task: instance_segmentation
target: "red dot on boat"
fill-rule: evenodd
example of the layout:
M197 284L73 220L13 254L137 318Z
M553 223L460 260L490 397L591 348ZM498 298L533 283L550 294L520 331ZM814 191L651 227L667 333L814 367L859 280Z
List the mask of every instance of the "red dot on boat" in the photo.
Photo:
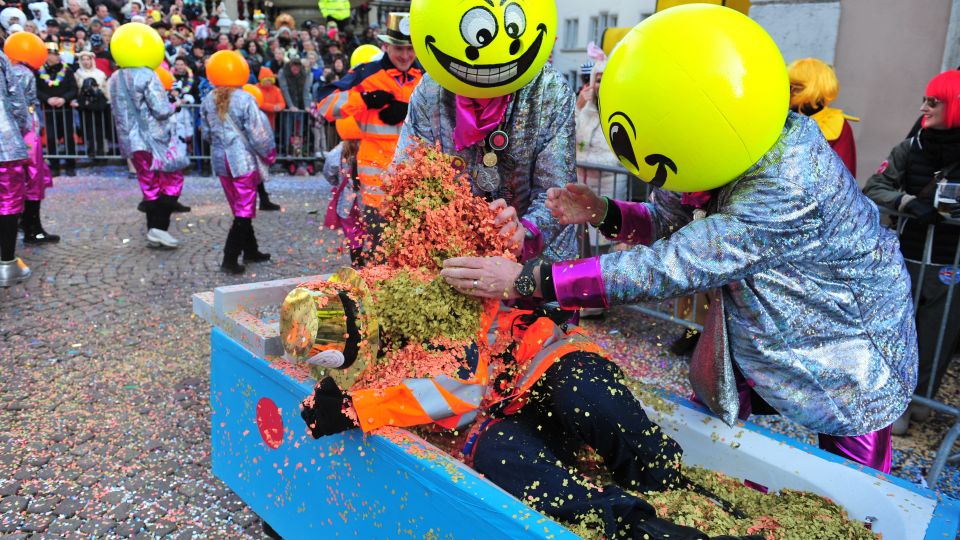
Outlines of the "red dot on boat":
M279 409L273 401L269 398L261 398L258 402L256 408L256 422L261 436L265 444L272 449L277 449L282 444L284 428L282 418Z

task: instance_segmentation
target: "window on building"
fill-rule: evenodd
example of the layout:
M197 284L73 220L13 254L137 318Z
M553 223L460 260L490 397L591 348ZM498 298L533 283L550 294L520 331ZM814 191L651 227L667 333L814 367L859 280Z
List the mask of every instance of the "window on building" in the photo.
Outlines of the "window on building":
M600 18L596 16L592 16L590 19L589 31L587 37L588 43L591 42L597 43L600 39L601 30L600 25Z
M565 31L563 45L563 49L576 49L578 44L579 32L579 18L570 18L564 20L564 27Z
M579 88L578 80L579 74L578 70L572 70L566 74L565 73L565 78L569 87L573 89Z
M618 22L618 15L614 13L602 12L597 16L590 17L590 24L588 34L588 42L592 41L593 42L599 44L603 36L604 31L608 28L616 27Z

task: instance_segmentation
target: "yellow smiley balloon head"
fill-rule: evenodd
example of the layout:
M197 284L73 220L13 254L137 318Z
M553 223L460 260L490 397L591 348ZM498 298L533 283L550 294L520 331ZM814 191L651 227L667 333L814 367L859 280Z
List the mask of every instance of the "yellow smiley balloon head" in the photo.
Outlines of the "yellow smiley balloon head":
M520 89L531 81L541 72L552 51L557 29L557 14L554 0L507 0L494 2L483 0L412 0L410 14L410 34L417 57L428 74L444 88L458 95L473 98L490 98L508 95Z
M779 140L789 110L790 90L784 58L770 36L753 20L732 9L714 5L698 4L669 9L647 18L628 33L610 56L599 91L599 108L605 137L622 164L632 173L652 185L675 192L707 191L731 182L760 160Z
M155 29L142 23L132 22L120 26L114 33L110 42L110 50L116 64L122 68L146 67L152 70L160 66L164 59L165 46L163 40Z

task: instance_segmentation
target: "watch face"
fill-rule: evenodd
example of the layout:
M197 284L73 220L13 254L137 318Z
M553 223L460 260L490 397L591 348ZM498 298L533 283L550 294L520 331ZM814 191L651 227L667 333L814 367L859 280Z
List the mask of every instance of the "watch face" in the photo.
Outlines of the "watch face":
M526 275L520 275L515 282L515 287L520 295L524 297L528 297L534 294L536 287L536 283L532 276Z

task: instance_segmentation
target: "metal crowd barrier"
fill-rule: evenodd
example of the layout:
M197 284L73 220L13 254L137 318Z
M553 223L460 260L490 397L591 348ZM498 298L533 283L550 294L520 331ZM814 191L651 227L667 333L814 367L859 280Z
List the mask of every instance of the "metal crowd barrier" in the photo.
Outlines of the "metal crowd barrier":
M40 113L44 131L45 157L51 160L122 159L117 142L114 120L110 111L93 111L67 107L45 108ZM339 142L334 125L316 117L307 111L285 111L276 112L274 123L278 162L304 162L322 159L322 153L330 150ZM177 121L178 134L188 140L187 151L190 159L196 162L198 168L210 159L210 145L201 137L200 105L183 105Z
M949 277L943 315L940 321L934 351L930 380L925 388L917 388L912 402L953 417L954 421L938 448L933 462L924 480L933 487L946 465L960 463L960 452L952 453L955 444L960 437L960 408L937 401L934 391L934 379L940 365L940 357L944 347L950 345L946 338L955 336L960 329L948 327L951 311L960 294L956 287L960 274L960 239L955 251L951 265L935 264L931 262L935 237L935 226L928 226L924 242L923 256L921 261L908 260L908 264L915 266L918 278L913 285L913 296L915 311L919 305L923 290L924 278L931 272L945 273ZM652 188L622 168L579 162L577 166L578 179L602 195L636 201L647 201ZM695 298L687 297L668 301L626 306L628 309L687 328L702 330L702 326L696 323L698 313L705 303ZM583 245L583 255L587 257L603 254L610 249L610 243L596 236L596 231L581 227L579 232ZM899 237L910 217L881 208L881 213L891 218L896 218L894 229ZM960 220L944 219L945 224L960 226Z

